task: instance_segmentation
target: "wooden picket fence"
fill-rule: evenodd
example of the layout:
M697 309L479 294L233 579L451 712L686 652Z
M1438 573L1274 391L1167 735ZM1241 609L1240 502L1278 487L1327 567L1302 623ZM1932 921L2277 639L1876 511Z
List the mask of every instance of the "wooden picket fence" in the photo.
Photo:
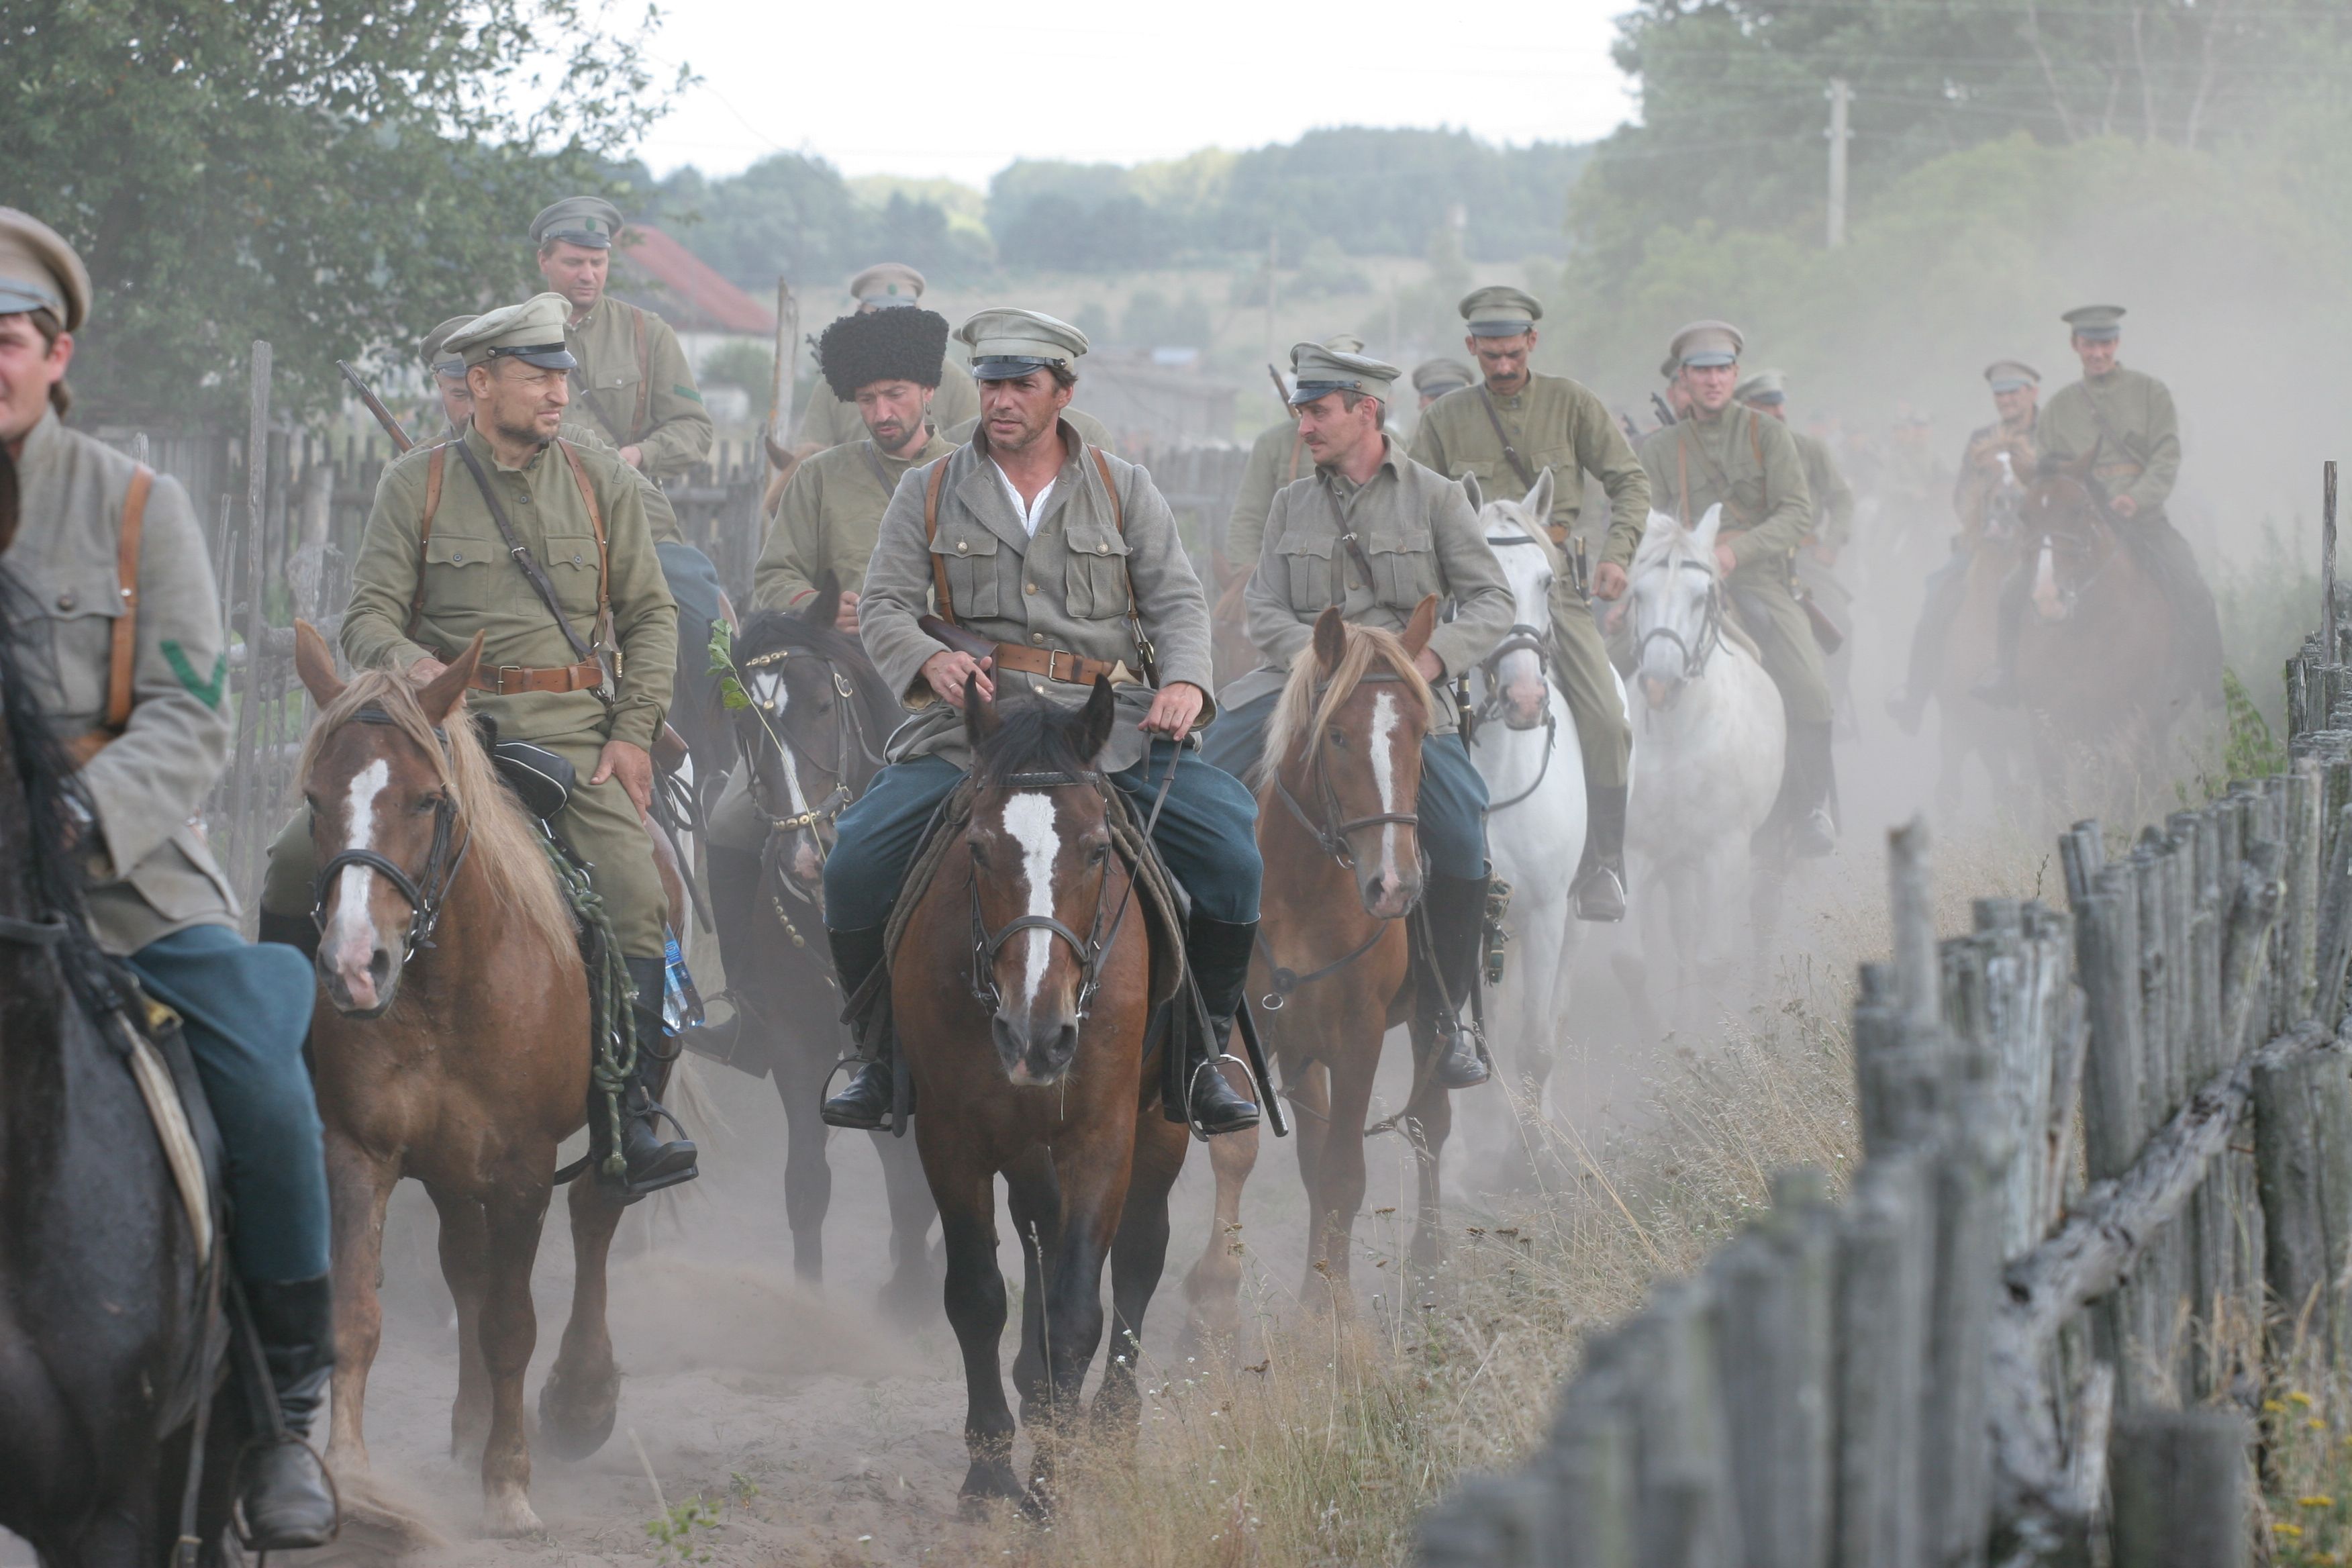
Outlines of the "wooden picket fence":
M1977 900L1969 935L1935 939L1927 833L1916 824L1890 835L1891 962L1863 965L1852 1035L1864 1156L1841 1202L1811 1171L1780 1175L1770 1211L1688 1279L1658 1283L1641 1314L1589 1342L1546 1444L1515 1474L1469 1478L1423 1521L1422 1560L1433 1568L1908 1568L2088 1562L2206 1568L2248 1561L2251 1427L2242 1414L2288 1363L2328 1379L2352 1370L2352 1063L2345 1030L2352 933L2352 637L2335 626L2330 509L2327 623L2288 665L2290 765L2122 842L2085 821L2060 838L2068 910L2002 898Z

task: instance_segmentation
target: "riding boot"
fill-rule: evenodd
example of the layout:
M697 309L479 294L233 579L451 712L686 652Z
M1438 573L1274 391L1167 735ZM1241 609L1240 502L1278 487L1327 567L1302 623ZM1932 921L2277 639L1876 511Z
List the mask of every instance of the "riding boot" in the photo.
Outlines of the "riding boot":
M289 1282L244 1282L243 1291L284 1426L287 1441L270 1441L266 1414L256 1412L253 1424L259 1436L243 1458L238 1504L246 1534L256 1551L273 1552L319 1547L334 1539L338 1527L337 1499L322 1461L306 1441L329 1383L334 1360L331 1276Z
M1626 786L1593 786L1587 783L1588 828L1582 856L1571 889L1579 920L1594 922L1620 922L1626 913L1623 840L1628 793Z
M1426 879L1423 898L1429 939L1435 951L1423 956L1426 963L1433 964L1446 1002L1427 998L1435 1026L1437 1058L1433 1070L1436 1081L1447 1089L1467 1089L1484 1083L1489 1076L1474 1027L1463 1022L1459 1012L1478 982L1489 878L1463 879L1432 873Z
M315 923L307 916L281 915L264 910L259 914L257 941L289 946L300 952L315 964L321 936Z
M666 1118L677 1125L656 1097L672 1058L661 1014L665 975L663 958L628 958L625 963L636 995L633 1005L637 1037L636 1066L622 1093L620 1151L627 1170L622 1177L608 1176L603 1171L604 1151L611 1136L605 1096L592 1087L588 1101L592 1159L600 1178L621 1191L628 1204L654 1192L694 1179L698 1174L697 1146L684 1138L666 1142L658 1136L657 1124Z
M879 1130L892 1114L896 1079L895 1032L885 1026L872 1041L860 1037L857 1042L865 1060L843 1090L825 1100L820 1115L826 1124L855 1130ZM854 999L885 958L886 925L879 925L850 931L826 929L842 998Z
M1971 687L1969 695L1991 707L2014 707L2021 701L2021 695L2016 684L2016 659L2018 641L2029 595L2021 571L2004 583L1997 608L1995 668L1991 676Z
M1790 796L1790 850L1799 858L1818 858L1834 853L1838 834L1832 809L1834 784L1831 723L1789 723L1788 728L1790 773L1793 789Z
M728 978L731 1015L717 1022L692 1026L693 1048L698 1053L736 1066L736 1053L747 1015L742 996L755 983L750 978L761 972L750 938L761 871L758 859L748 853L708 845L706 887L719 942L721 963Z
M1187 1119L1204 1134L1233 1132L1256 1127L1261 1117L1257 1103L1231 1088L1214 1060L1227 1051L1239 1008L1245 1005L1246 978L1257 927L1255 921L1237 925L1211 919L1195 908L1188 921L1187 957L1213 1033L1213 1043L1189 1030L1184 1072Z

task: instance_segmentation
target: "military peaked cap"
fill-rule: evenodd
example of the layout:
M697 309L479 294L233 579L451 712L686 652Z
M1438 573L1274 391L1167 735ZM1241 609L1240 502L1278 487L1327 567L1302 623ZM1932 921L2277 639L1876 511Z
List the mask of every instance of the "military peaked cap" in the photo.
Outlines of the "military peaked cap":
M1676 366L1711 367L1736 363L1744 346L1743 335L1727 321L1704 320L1689 323L1676 332L1670 344L1669 362Z
M2119 338L2121 319L2126 313L2124 307L2110 305L2089 305L2064 312L2061 319L2072 327L2074 334L2089 341L2108 341Z
M1386 402L1402 373L1398 367L1362 354L1334 350L1315 342L1297 342L1290 353L1296 380L1289 400L1294 406L1307 404L1334 392L1354 392Z
M618 208L604 198L591 195L578 195L562 199L543 209L532 221L530 234L534 244L542 245L560 240L593 248L610 248L624 222Z
M1476 374L1468 367L1456 361L1441 358L1423 362L1412 372L1412 384L1420 395L1433 398L1472 384L1477 378Z
M451 333L443 345L444 354L458 356L469 367L501 358L513 358L542 369L576 369L577 362L565 345L564 333L570 305L562 295L544 291L522 302L500 308L476 318L471 324Z
M874 310L916 305L928 286L922 274L909 265L895 262L881 262L866 268L850 279L847 291L861 305Z
M939 313L917 307L909 300L908 309L882 309L839 317L822 333L817 347L818 363L829 387L844 404L853 403L859 389L878 382L902 380L934 388L940 383L950 326Z
M1014 379L1052 364L1068 368L1088 350L1087 338L1077 327L1041 312L1013 308L998 308L982 311L966 321L954 335L971 348L974 378L981 381Z
M446 344L452 336L477 320L476 316L469 314L451 318L436 325L423 340L420 348L421 357L427 369L436 374L452 378L462 378L466 367L463 356L448 352Z
M1992 391L1999 393L2013 391L2030 385L2038 385L2041 378L2038 372L2021 361L2011 359L1994 361L1983 373Z
M1461 300L1458 308L1473 335L1483 337L1509 337L1528 332L1543 313L1540 303L1523 290L1505 285L1493 285L1475 289Z
M92 291L88 271L73 247L46 224L16 209L0 206L0 316L45 310L58 317L67 332L78 331L88 317Z
M1741 380L1735 390L1735 400L1744 404L1769 406L1784 404L1787 396L1785 373L1777 369L1768 369L1756 372Z

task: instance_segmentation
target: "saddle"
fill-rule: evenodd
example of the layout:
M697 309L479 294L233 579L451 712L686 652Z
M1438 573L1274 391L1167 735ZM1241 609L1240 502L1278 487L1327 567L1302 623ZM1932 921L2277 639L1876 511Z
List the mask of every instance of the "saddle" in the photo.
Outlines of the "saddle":
M1180 1078L1186 1037L1176 1031L1208 1026L1196 1009L1177 1005L1191 993L1184 939L1190 898L1164 863L1125 794L1097 773L1095 784L1106 805L1106 821L1115 851L1133 881L1135 901L1150 945L1150 1017L1144 1046L1147 1060L1155 1047L1160 1051L1161 1074L1145 1082L1140 1108L1148 1110L1156 1100L1170 1121L1184 1121L1185 1092ZM968 823L976 788L968 773L936 808L910 864L885 931L883 961L856 994L848 998L842 1017L860 1040L876 1040L891 1026L891 974L904 933L949 852ZM902 1133L911 1105L911 1085L904 1052L896 1054L898 1076L892 1126Z

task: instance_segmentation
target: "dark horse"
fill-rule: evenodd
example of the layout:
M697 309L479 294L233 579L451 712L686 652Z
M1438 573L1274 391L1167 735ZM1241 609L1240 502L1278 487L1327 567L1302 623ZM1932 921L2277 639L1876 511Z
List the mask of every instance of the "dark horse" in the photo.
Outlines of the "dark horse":
M169 1560L181 1528L188 1454L219 1358L206 1333L210 1289L205 1253L121 1044L91 1010L97 993L117 986L86 932L79 874L67 849L77 816L75 783L39 712L16 629L29 612L15 582L0 571L0 706L5 706L6 768L0 784L0 1524L33 1543L45 1568L152 1568ZM211 1425L199 1533L215 1563L242 1403L224 1393ZM12 541L17 521L15 470L0 449L0 555Z
M798 1277L814 1283L822 1278L824 1226L832 1186L820 1103L847 1039L822 917L824 866L840 812L860 795L882 765L882 743L902 715L856 638L835 626L841 594L829 574L802 612L761 611L751 616L732 643L735 673L748 703L731 713L750 796L769 828L754 874L714 850L712 880L730 991L746 1029L768 1041L768 1058L789 1126L785 1202ZM932 1279L925 1243L935 1211L913 1148L906 1139L876 1132L892 1216L893 1278L883 1292L885 1304L903 1316L927 1310Z
M1092 765L1114 723L1112 687L1099 680L1085 707L1070 711L1043 700L999 709L968 690L965 721L974 753L971 805L898 934L889 978L891 1009L917 1094L916 1141L941 1216L949 1259L944 1307L961 1347L968 1384L966 1498L1050 1502L1058 1453L1076 1435L1082 1384L1103 1337L1102 1270L1111 1265L1115 1345L1093 1411L1100 1436L1131 1444L1139 1406L1134 1374L1144 1314L1162 1271L1169 1236L1167 1196L1184 1158L1187 1130L1159 1113L1160 1049L1145 1050L1155 980L1151 935L1107 816L1110 784ZM1008 1301L996 1258L994 1177L1004 1174L1025 1268L1023 1332L1013 1374L1037 1443L1026 1488L1012 1465L1014 1424L1004 1397L998 1356Z
M2035 755L2050 808L2069 817L2099 808L2110 797L2126 802L2141 783L2165 777L2175 728L2200 705L2205 688L2219 690L2220 671L2185 671L2181 627L2147 555L2124 536L2134 522L2116 520L2084 474L2070 469L2046 473L2029 488L2021 506L2014 569L2024 572L2026 602L2016 646L2017 686L2032 723Z

